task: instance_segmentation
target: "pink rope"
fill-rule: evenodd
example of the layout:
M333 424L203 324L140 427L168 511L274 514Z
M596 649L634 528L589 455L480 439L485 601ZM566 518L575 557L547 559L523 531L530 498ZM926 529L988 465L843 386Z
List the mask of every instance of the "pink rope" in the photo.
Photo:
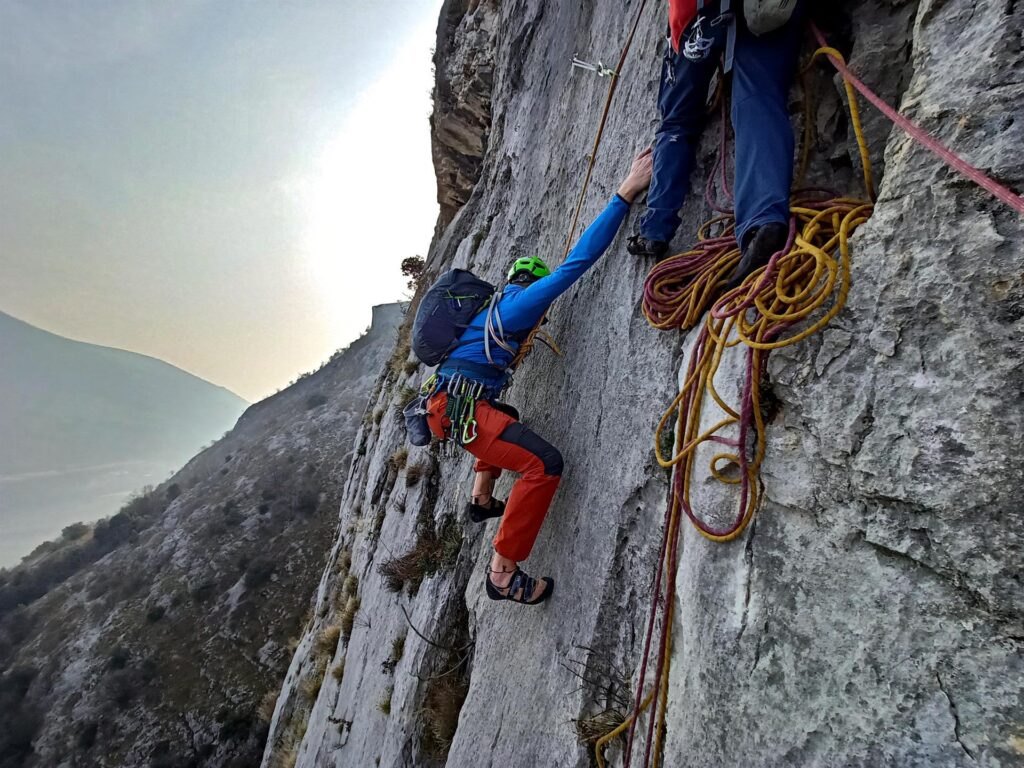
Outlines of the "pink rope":
M853 86L858 92L884 115L920 144L943 160L952 168L976 183L995 197L1016 210L1019 214L1024 215L1024 199L1009 189L981 171L947 148L931 135L905 117L883 100L856 76L843 61L830 54L826 54L834 66ZM816 25L811 24L811 28L820 46L829 47L823 35Z

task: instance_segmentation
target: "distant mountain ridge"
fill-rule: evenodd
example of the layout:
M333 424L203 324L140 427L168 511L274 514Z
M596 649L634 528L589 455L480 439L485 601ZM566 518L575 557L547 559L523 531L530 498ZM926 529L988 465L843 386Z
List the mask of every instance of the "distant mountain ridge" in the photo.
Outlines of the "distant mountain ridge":
M0 565L10 564L44 539L55 536L68 521L93 519L115 512L128 494L146 485L159 482L202 447L229 430L248 404L235 394L150 356L64 338L0 312L0 455L0 525L6 533L0 546Z
M229 428L248 404L235 394L161 360L141 354L67 339L0 312L0 432L14 437L0 443L0 476L23 472L62 470L145 457L173 457L184 462L198 447Z

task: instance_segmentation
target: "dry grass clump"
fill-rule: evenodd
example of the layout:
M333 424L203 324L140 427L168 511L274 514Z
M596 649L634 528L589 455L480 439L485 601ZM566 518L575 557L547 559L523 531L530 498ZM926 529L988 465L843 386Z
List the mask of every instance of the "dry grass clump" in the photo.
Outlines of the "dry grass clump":
M419 361L415 359L411 359L405 364L404 371L407 375L411 375L419 369L420 365Z
M343 573L348 573L351 568L352 560L352 554L351 549L343 549L339 554L336 563L336 572L340 574Z
M298 754L298 746L294 746L286 750L276 753L271 759L270 764L270 768L292 768L296 765Z
M378 702L377 706L380 712L386 716L389 716L391 712L391 708L393 693L393 686L389 686L384 695Z
M616 709L607 709L596 714L574 720L573 724L580 744L593 747L599 739L616 729L627 717ZM616 738L625 740L625 732Z
M454 519L449 517L442 522L439 531L435 531L429 524L421 526L419 537L411 550L382 563L378 570L384 579L385 587L391 592L399 592L407 582L416 587L426 577L454 564L462 543L461 531Z
M390 457L388 462L390 467L397 472L406 467L409 452L407 448L403 446L397 449Z
M422 464L413 464L408 466L407 465L405 481L407 488L416 485L427 473L427 467Z
M332 670L332 675L339 685L342 683L344 677L345 667L345 659L343 658L339 662Z
M351 637L355 619L360 607L360 598L356 595L349 596L341 613L340 618L341 635L347 642Z
M272 719L275 710L279 691L276 689L270 689L263 697L257 709L257 717L262 724L269 725Z
M446 757L453 740L462 706L468 692L468 685L461 679L450 676L445 676L431 682L426 694L424 707L421 713L425 727L424 736L424 747L428 754L441 759Z
M304 698L311 702L316 700L322 687L323 681L326 674L327 661L325 660L318 664L309 677L305 678L300 685L300 692Z
M345 579L343 583L343 592L349 596L354 595L358 592L359 580L355 574L349 574Z
M405 633L396 636L392 642L391 656L381 663L381 669L386 674L393 674L404 653L406 637Z
M318 639L317 643L317 647L320 652L333 658L339 644L341 633L341 626L333 624L326 627Z

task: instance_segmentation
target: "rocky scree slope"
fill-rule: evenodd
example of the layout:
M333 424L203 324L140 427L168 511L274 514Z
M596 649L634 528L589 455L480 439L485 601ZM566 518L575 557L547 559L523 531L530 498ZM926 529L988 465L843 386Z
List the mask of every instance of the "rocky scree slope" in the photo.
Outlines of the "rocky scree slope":
M714 545L683 529L665 766L1012 766L1024 759L1021 588L1022 375L1019 347L1024 307L1021 221L865 108L865 125L880 184L876 215L853 239L853 286L846 309L826 332L772 357L766 389L769 446L763 504L753 525L738 542ZM555 600L539 610L488 602L481 587L495 523L476 527L460 516L471 474L470 458L405 447L399 409L425 374L401 341L386 372L342 496L340 533L314 599L316 616L295 654L274 713L265 766L590 766L590 740L623 716L635 690L669 478L655 464L650 440L660 409L670 401L694 337L650 331L637 308L646 267L624 252L625 230L601 263L555 307L550 323L567 354L560 360L536 350L507 395L532 428L556 442L567 460L565 479L527 567L559 582ZM434 240L427 279L454 265L496 279L515 255L559 255L606 84L568 68L573 53L612 61L638 3L445 2L439 27L438 95L458 91L450 82L473 61L494 62L491 90L461 97L486 107L458 125L485 148L472 194ZM878 93L1016 189L1024 186L1020 153L1024 9L1013 3L859 1L837 10L831 37ZM583 218L592 219L612 194L631 157L653 134L665 9L654 3L643 23L613 108ZM862 197L859 163L841 90L825 64L809 72L815 157L807 182ZM699 513L719 523L733 516L736 492L698 475L694 497ZM434 137L441 199L465 196L464 181L452 182L447 142ZM719 122L714 118L702 145L693 181L699 190L713 167ZM709 213L698 194L686 207L677 245L682 251ZM734 395L741 361L731 355L715 383ZM793 88L794 130L803 131L800 89ZM611 765L622 765L622 743L607 752ZM439 99L447 117L461 112Z
M375 307L369 332L318 370L275 395L249 408L225 437L202 452L165 483L131 502L118 515L95 526L73 526L53 550L0 576L0 766L249 766L258 760L276 694L309 607L308 602L334 538L340 489L353 454L353 440L377 373L393 347L403 308L395 304Z

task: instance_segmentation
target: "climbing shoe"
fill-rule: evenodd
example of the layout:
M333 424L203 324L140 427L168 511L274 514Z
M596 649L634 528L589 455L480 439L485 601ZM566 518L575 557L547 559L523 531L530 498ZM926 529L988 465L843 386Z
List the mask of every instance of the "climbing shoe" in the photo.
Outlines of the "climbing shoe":
M509 571L490 571L485 580L487 595L491 600L508 600L526 605L535 605L545 602L552 594L555 586L553 578L545 577L539 580L532 578L519 568L517 566L507 586L499 587L491 581L490 574L499 573L505 573ZM539 597L535 597L541 580L546 585Z
M746 234L741 259L733 273L725 289L730 291L739 286L747 276L759 268L767 265L772 256L783 248L787 243L789 230L788 225L777 223L767 223Z
M651 257L658 260L664 257L668 250L669 244L663 241L650 240L636 233L627 239L627 251L634 256L645 257Z
M505 509L505 502L492 497L489 505L480 505L470 501L466 506L466 511L469 518L476 523L480 523L491 518L501 517L504 513Z

